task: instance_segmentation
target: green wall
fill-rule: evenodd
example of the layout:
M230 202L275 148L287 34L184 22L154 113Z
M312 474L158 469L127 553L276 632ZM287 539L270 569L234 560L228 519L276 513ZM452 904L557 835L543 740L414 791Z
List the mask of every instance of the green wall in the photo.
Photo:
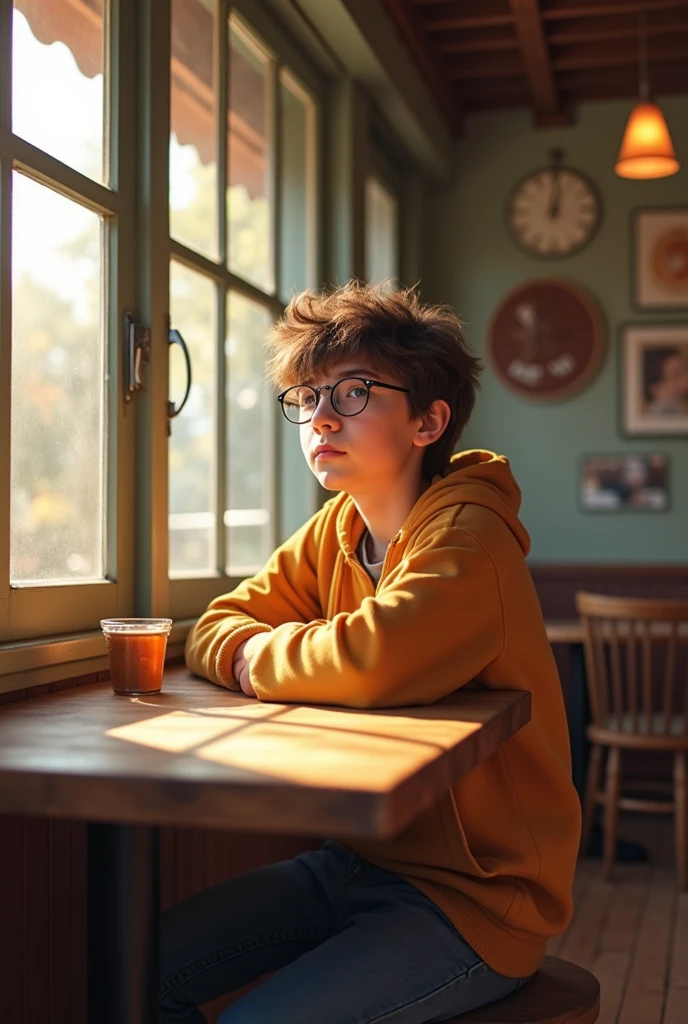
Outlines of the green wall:
M688 96L661 99L682 169L673 178L635 183L614 176L613 165L631 102L619 101L582 105L572 128L534 131L530 112L519 110L470 117L455 152L455 179L450 187L427 190L422 288L425 299L450 303L463 319L468 340L478 352L483 352L486 326L497 302L516 284L538 276L565 277L586 287L598 300L608 323L608 348L601 368L594 380L577 396L551 403L535 403L509 392L486 367L476 409L460 447L485 447L507 455L523 492L522 518L532 537L532 562L647 563L688 564L688 438L626 438L619 429L618 374L619 326L624 323L688 322L688 314L633 311L630 294L630 211L636 207L688 205ZM549 150L556 145L565 148L564 163L588 173L601 192L603 208L601 228L589 245L571 258L549 261L532 258L517 249L503 226L506 199L517 180L548 162ZM582 452L664 451L670 455L671 507L667 513L582 513L577 506L577 471Z

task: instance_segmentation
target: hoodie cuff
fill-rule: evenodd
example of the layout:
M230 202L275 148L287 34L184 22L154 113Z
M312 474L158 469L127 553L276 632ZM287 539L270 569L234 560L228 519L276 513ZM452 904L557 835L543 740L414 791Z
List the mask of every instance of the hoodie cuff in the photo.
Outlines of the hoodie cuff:
M272 627L265 623L255 622L240 627L232 632L223 642L216 657L215 668L218 680L222 686L234 691L241 692L239 684L234 680L232 672L232 665L234 654L240 644L255 634L272 631Z

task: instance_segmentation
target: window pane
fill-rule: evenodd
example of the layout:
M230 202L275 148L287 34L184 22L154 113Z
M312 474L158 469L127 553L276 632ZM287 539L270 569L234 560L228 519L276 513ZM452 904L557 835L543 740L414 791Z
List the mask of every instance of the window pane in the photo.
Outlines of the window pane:
M192 366L192 385L188 400L181 413L172 420L172 432L169 444L169 512L170 574L184 574L210 571L215 568L216 515L215 484L216 449L216 347L215 286L207 278L173 261L170 268L170 306L172 326L180 331L188 348ZM170 351L170 397L177 404L181 403L186 385L186 366L179 345L172 345Z
M229 66L228 194L227 199L228 217L229 269L266 291L274 291L271 242L271 215L269 195L270 132L269 123L267 61L256 48L248 44L246 34L232 27Z
M14 0L12 60L12 128L16 134L98 182L103 180L104 127L103 55L104 51L103 0L75 4L66 0Z
M101 290L101 226L99 216L19 174L14 174L13 213L11 513L10 574L14 582L103 578L104 571L104 465L104 351Z
M314 268L314 223L315 180L313 163L315 142L314 135L314 107L306 94L284 74L280 80L281 153L281 228L280 283L281 297L286 302L294 292L299 292L313 284Z
M213 0L172 0L170 183L170 232L175 239L211 258L217 258L217 163L215 78L213 37L214 33Z
M227 530L228 574L233 575L247 575L262 567L271 552L272 534L270 516L271 475L273 440L273 410L270 403L277 402L264 381L264 343L271 316L264 308L236 293L228 295L227 316L227 335L225 347L227 374L227 510L225 514L225 526Z
M376 179L371 177L366 181L365 223L365 246L366 276L369 281L377 283L398 277L398 214L396 198Z

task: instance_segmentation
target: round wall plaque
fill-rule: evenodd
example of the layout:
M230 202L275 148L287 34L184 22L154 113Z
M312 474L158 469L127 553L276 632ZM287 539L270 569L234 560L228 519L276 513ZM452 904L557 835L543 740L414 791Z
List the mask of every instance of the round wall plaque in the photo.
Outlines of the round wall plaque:
M569 396L583 389L599 368L605 350L606 332L603 316L596 302L579 287L560 279L539 279L522 284L507 294L494 312L488 331L487 344L488 358L493 370L504 384L517 393L535 399L553 399Z

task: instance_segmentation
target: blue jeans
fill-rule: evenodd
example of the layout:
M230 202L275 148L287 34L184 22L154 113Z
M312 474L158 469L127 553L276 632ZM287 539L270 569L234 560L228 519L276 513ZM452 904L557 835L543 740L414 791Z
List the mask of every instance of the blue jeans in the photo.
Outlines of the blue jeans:
M162 919L161 1024L203 1024L204 1019L197 1006L245 986L267 972L275 972L225 1010L217 1024L423 1024L442 1021L515 992L526 980L502 976L487 966L465 941L443 912L423 893L398 875L370 864L335 840L327 840L321 849L249 871L202 892L168 910Z

